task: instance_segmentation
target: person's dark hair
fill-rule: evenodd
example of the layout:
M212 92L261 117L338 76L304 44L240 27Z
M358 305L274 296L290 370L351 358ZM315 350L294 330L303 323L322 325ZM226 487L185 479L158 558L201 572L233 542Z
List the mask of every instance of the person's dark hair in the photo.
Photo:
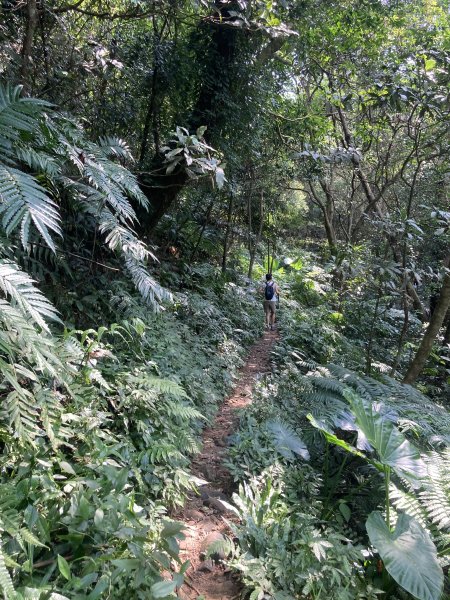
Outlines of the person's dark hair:
M269 281L272 279L272 275L271 273L267 273L266 276L266 280Z

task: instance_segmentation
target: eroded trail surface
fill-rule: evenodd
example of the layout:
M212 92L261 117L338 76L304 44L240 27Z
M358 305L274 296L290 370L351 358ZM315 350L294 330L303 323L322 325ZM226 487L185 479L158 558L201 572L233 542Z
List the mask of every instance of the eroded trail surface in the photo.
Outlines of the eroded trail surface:
M208 548L216 548L222 535L231 534L223 518L232 519L232 513L228 512L221 499L229 503L233 488L232 477L222 463L226 455L229 436L236 431L239 410L251 403L253 386L258 379L271 371L271 350L278 337L278 331L266 331L251 349L245 364L241 369L237 384L233 392L223 403L212 426L203 432L203 451L193 460L192 469L193 474L209 482L200 488L201 496L190 496L183 510L177 517L187 524L186 539L181 544L181 559L190 561L191 565L187 573L186 582L178 592L178 597L189 600L202 596L207 600L228 600L235 599L240 595L241 587L238 580L223 565L221 551L208 558Z

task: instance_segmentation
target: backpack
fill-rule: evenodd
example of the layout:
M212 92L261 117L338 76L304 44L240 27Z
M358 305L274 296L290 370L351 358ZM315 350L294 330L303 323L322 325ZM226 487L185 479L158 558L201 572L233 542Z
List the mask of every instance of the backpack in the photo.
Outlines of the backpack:
M270 301L274 299L274 292L275 294L274 286L274 282L267 282L265 288L265 299Z

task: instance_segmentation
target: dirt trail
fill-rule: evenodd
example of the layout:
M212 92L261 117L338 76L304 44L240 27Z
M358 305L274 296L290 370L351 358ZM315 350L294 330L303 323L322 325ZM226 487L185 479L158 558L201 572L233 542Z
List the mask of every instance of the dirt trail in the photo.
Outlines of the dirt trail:
M189 496L183 511L175 517L187 523L186 538L181 544L181 559L190 561L191 565L187 573L186 582L178 592L178 596L184 600L191 600L201 596L208 600L232 600L238 597L242 589L238 580L223 565L219 556L214 557L218 560L204 559L204 553L210 544L230 532L224 520L232 516L221 503L220 499L230 502L233 486L232 477L222 463L226 455L229 436L235 432L238 420L237 411L252 402L252 387L259 376L269 373L271 369L270 358L272 348L279 336L278 331L267 331L252 347L245 364L241 369L237 384L233 392L223 403L212 426L204 430L202 452L194 460L192 466L193 474L209 482L200 488L201 496Z

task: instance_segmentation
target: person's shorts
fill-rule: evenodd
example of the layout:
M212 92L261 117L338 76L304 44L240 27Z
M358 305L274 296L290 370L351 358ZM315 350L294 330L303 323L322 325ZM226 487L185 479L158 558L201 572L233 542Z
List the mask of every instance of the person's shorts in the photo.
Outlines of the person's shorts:
M276 301L274 300L264 300L263 304L265 313L267 314L269 313L274 314L276 309Z

